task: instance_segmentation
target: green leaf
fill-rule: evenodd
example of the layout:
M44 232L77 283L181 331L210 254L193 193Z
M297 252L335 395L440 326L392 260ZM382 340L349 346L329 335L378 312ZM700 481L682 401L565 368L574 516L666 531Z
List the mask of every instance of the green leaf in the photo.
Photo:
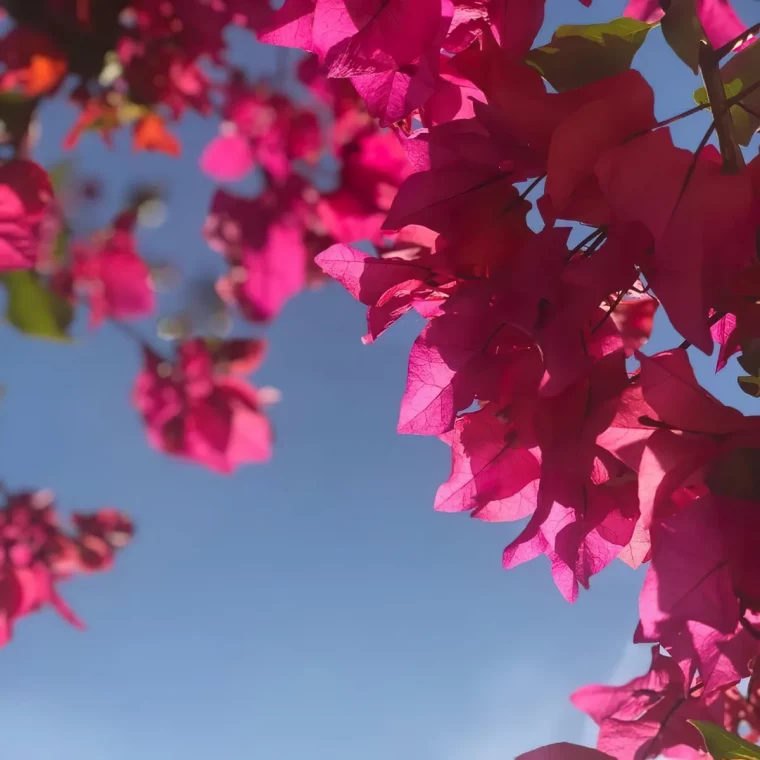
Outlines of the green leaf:
M72 341L67 332L73 318L73 307L63 298L49 289L38 275L28 270L5 273L1 281L7 292L6 309L6 320L23 333L35 337L59 341Z
M559 92L575 89L607 77L613 76L629 69L634 56L643 43L652 25L628 18L618 18L606 23L598 24L560 26L555 32L549 44L530 51L525 62L533 67Z
M722 728L712 723L700 721L689 721L701 732L708 750L714 760L760 760L760 748L745 741L735 734L727 732Z
M695 74L699 72L699 56L700 46L705 37L703 30L697 16L695 0L687 0L683 2L671 3L670 7L661 22L663 35L668 45L685 64L690 67Z
M760 44L754 43L735 54L721 69L721 76L724 83L724 88L727 98L734 97L747 88L760 80ZM737 104L730 108L731 117L734 123L736 137L740 144L747 146L760 126L760 111L760 87L747 95L741 101L745 108ZM708 104L707 94L704 88L699 88L694 94L695 101L699 104Z

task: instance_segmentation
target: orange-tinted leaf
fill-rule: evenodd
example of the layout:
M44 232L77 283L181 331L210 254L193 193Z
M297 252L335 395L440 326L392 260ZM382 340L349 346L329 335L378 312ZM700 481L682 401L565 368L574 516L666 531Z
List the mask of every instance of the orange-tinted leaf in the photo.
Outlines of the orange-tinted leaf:
M68 65L65 58L40 54L36 54L31 57L29 69L25 78L24 89L26 94L33 97L41 95L54 89L65 76L68 70Z
M133 149L137 151L141 150L161 152L176 157L181 156L181 144L177 138L167 130L162 118L154 114L149 114L139 119L134 125L133 138Z
M63 146L68 150L75 147L84 132L93 130L101 132L103 138L107 145L111 146L111 135L120 125L118 109L99 100L91 99L87 103L71 130L64 139Z

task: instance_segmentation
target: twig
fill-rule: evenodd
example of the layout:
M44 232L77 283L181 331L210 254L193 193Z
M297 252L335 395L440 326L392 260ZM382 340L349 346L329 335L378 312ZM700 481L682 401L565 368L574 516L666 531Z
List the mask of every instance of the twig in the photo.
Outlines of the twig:
M537 186L541 181L545 179L546 175L545 174L537 177L519 196L519 200L524 200Z
M507 205L502 211L500 216L503 216L516 208L537 186L541 181L545 179L546 175L540 175L516 198L509 203Z
M606 238L607 230L606 226L600 226L591 233L573 248L569 252L565 261L566 265L573 257L577 253L585 248L584 252L593 252Z
M708 98L712 111L721 154L723 161L723 171L727 174L736 174L744 167L744 159L735 136L734 125L727 101L719 67L719 58L716 53L708 43L704 42L700 44L699 59L699 64Z
M739 104L746 97L760 87L760 79L730 98L726 99L725 104L728 107Z
M707 109L711 108L711 104L708 102L697 105L687 110L654 124L654 126L649 129L638 132L627 138L625 142L650 134L654 130L665 127L682 119L700 112ZM760 119L760 114L756 113L744 105L741 101L760 87L760 79L733 96L725 99L724 104L726 110L735 105L741 107L746 111Z
M583 258L588 258L592 253L596 252L607 239L607 232L605 227L603 232L591 242L588 246L583 249L582 254Z
M667 126L677 121L709 108L709 103L704 103L696 106L662 121L656 123L652 129L655 129Z
M610 306L609 310L605 313L600 321L591 329L590 334L593 335L604 325L621 303L627 291L625 290L621 290L616 297L614 301Z

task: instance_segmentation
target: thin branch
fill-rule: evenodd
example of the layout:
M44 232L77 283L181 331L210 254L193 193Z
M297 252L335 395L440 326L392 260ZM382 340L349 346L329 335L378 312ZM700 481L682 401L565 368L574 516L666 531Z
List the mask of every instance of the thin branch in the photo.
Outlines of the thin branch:
M641 289L637 288L635 284L629 289L635 292L643 295L649 293L651 289L651 284L647 282L646 286Z
M723 172L729 174L738 173L744 166L744 159L735 136L735 131L732 117L728 106L719 66L719 59L716 53L708 43L704 42L700 44L699 59L699 64L708 98L712 111L721 154L723 161Z
M519 196L519 200L524 200L538 185L541 181L545 179L546 175L545 174L537 177Z
M571 250L570 250L564 263L568 263L574 255L586 247L594 245L601 239L602 242L606 238L607 230L606 226L602 226L597 228L579 243Z
M647 427L674 432L678 432L690 434L697 436L703 436L711 438L716 441L724 440L725 436L724 434L711 433L682 427L677 427L661 420L655 419L647 415L638 416L638 422ZM722 561L708 571L690 590L695 588L715 572L725 566L726 561Z
M647 135L657 129L665 127L682 119L710 108L710 103L701 103L687 110L661 121L657 122L651 127L635 133L627 137L624 142L628 142Z
M760 23L756 23L741 34L736 37L715 50L715 55L717 60L721 59L732 52L736 46L746 41L753 36L760 32Z
M582 256L587 259L591 254L598 250L601 246L607 239L607 231L605 227L602 233L593 241L582 251Z
M604 315L597 325L593 327L590 333L592 335L596 333L607 321L618 307L622 301L627 291L621 290L618 294L608 310Z
M541 175L534 180L520 195L508 204L501 213L501 217L505 215L516 208L538 185L542 181L545 179L546 175Z
M708 103L704 103L696 106L662 121L656 123L652 129L655 129L667 126L682 119L702 111L710 107Z
M572 253L576 253L589 244L593 241L596 237L606 233L606 227L602 226L597 228L579 243L575 247L572 251Z
M739 104L741 100L745 98L760 87L760 80L759 80L748 86L735 95L730 98L726 99L725 104L728 107Z
M661 121L656 123L651 129L644 130L636 133L627 138L625 142L650 134L654 130L665 127L682 119L711 108L711 104L708 101L697 105L687 110ZM745 106L741 101L760 87L760 80L745 88L736 95L725 99L724 105L726 110L736 104L759 119L760 115Z

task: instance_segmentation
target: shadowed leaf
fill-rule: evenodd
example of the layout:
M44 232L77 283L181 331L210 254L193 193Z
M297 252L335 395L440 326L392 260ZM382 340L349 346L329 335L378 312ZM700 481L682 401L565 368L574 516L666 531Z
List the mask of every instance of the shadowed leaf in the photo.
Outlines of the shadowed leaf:
M745 89L760 80L760 45L754 43L736 53L721 69L721 75L724 85L726 97L731 98L736 96ZM760 126L760 89L755 89L742 99L740 104L731 107L730 112L734 125L736 137L742 145L747 146ZM709 102L705 88L700 88L693 94L697 104L705 104Z
M574 89L620 73L630 68L634 56L643 43L652 25L628 18L618 18L606 23L583 25L566 25L558 27L549 44L532 50L525 61L537 70L558 92Z

